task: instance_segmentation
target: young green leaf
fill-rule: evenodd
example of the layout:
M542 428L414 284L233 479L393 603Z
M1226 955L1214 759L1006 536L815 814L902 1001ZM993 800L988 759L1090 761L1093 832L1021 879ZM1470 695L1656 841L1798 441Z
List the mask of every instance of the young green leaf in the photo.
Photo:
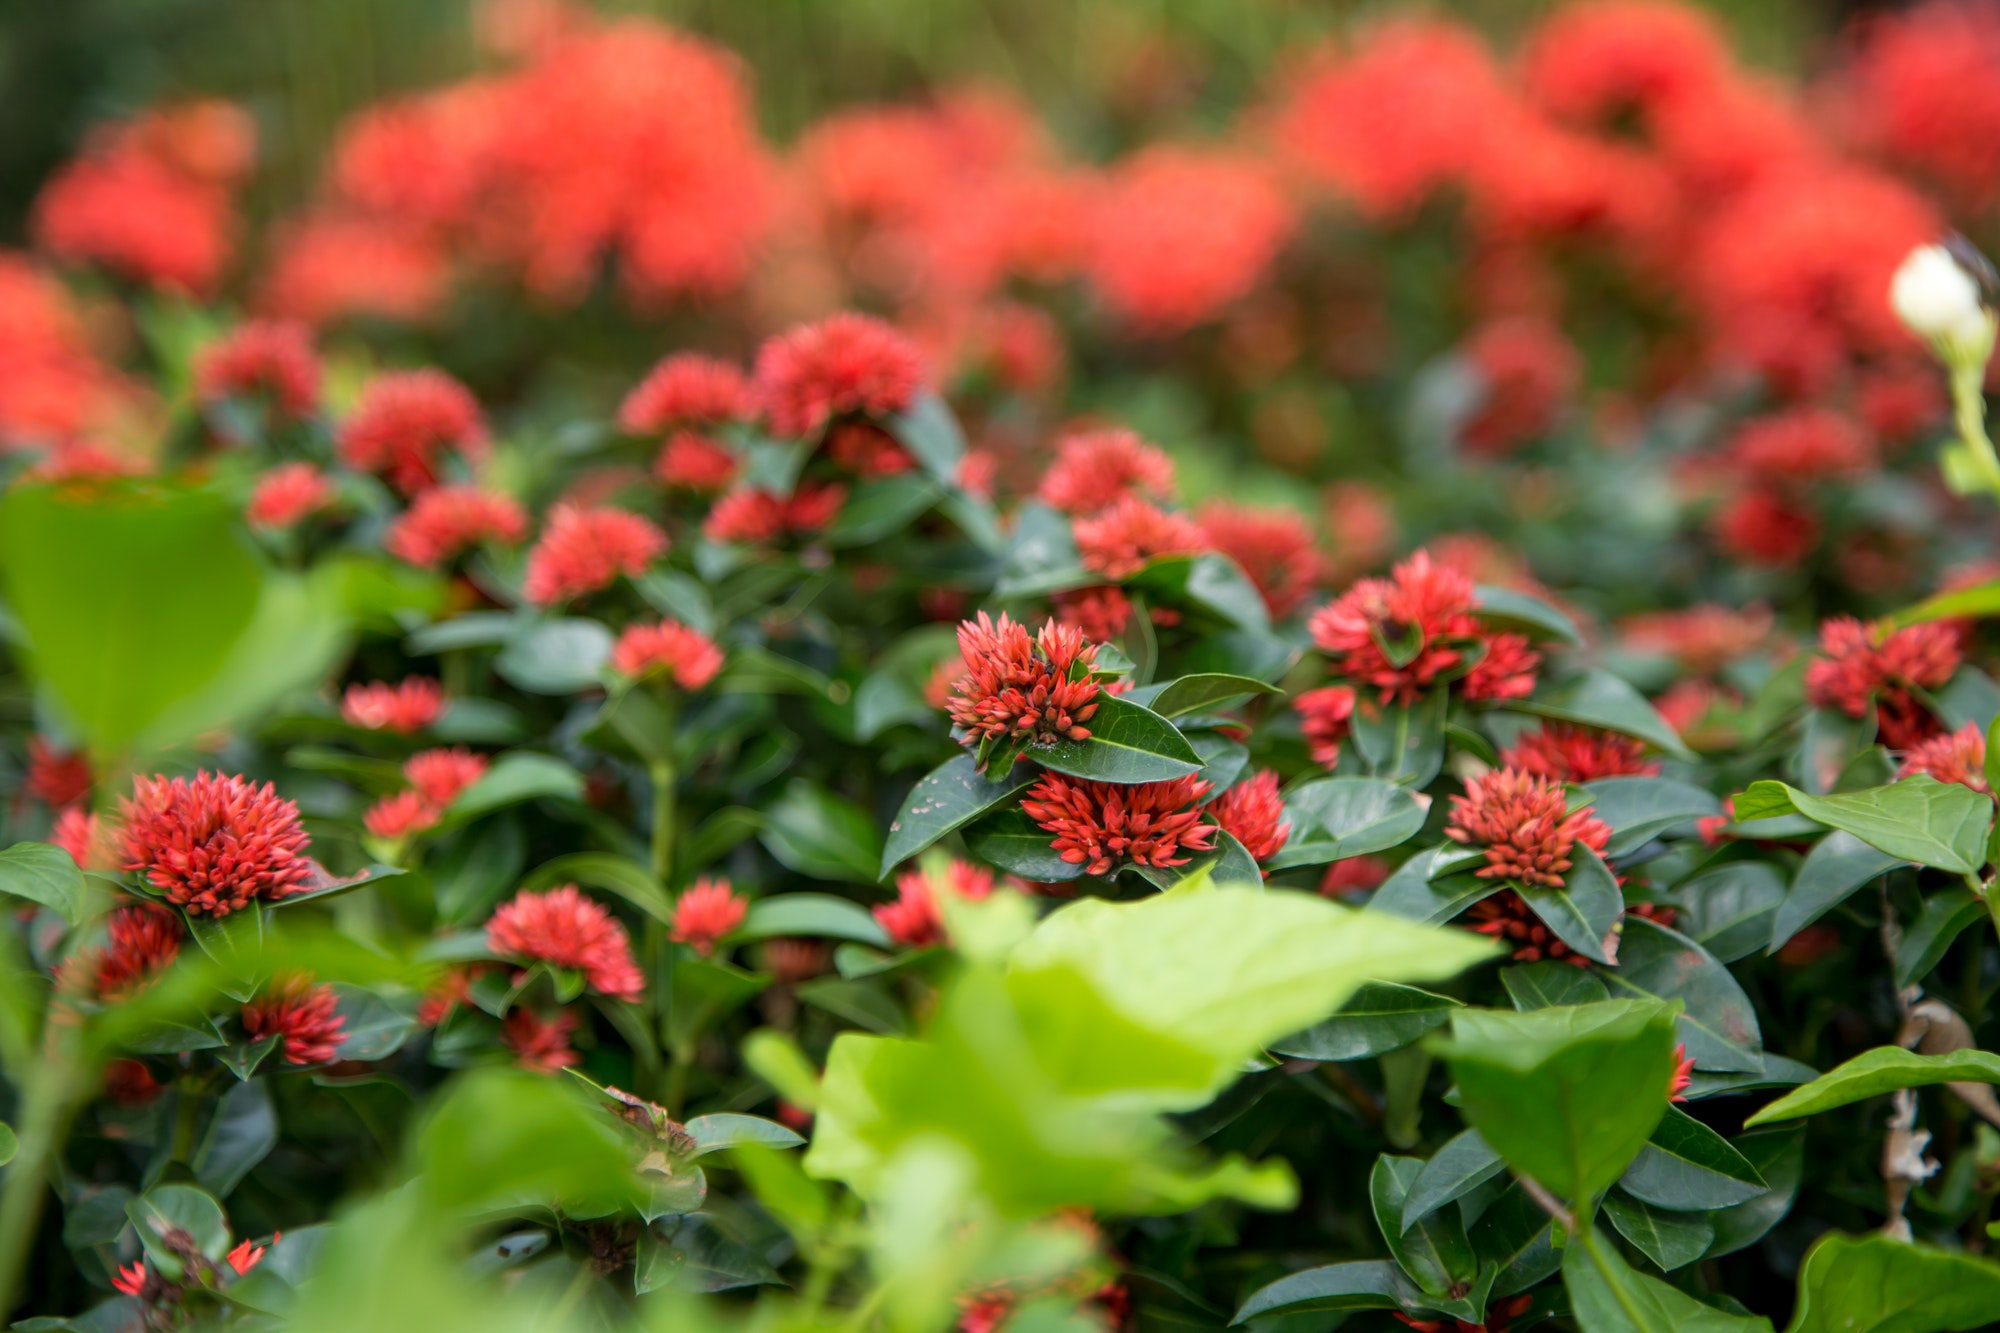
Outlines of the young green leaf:
M1833 1233L1823 1236L1807 1253L1799 1271L1797 1304L1787 1333L1941 1333L1988 1328L2000 1306L2000 1265L1975 1256L1875 1235L1859 1237Z
M2000 1055L1980 1050L1966 1049L1928 1056L1891 1045L1867 1051L1762 1108L1743 1123L1752 1126L1807 1116L1895 1090L1951 1082L2000 1083Z
M1736 798L1737 820L1747 822L1795 811L1831 828L1842 830L1895 858L1963 874L1973 873L1986 863L1986 842L1993 826L1994 808L1991 797L1956 783L1941 783L1924 773L1886 786L1817 797L1780 782L1760 780Z

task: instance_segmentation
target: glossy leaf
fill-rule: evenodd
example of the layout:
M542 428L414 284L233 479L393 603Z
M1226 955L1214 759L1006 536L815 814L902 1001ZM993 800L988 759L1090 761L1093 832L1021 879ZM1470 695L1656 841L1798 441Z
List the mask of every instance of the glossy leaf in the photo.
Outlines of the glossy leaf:
M1274 1042L1269 1049L1278 1054L1321 1061L1348 1061L1370 1058L1404 1047L1442 1026L1460 1002L1416 988L1389 983L1368 983L1332 1017L1301 1032Z
M1582 1333L1772 1333L1768 1319L1733 1314L1703 1303L1663 1281L1634 1271L1600 1232L1584 1244L1581 1238L1566 1248L1561 1266L1573 1317Z
M508 806L543 798L575 802L583 800L584 779L573 767L551 756L528 751L513 751L499 757L484 775L460 793L447 812L446 826L464 823Z
M1238 1326L1256 1317L1373 1309L1415 1311L1423 1309L1421 1293L1393 1262L1375 1260L1347 1262L1301 1271L1266 1285L1246 1299L1230 1322Z
M1592 972L1555 960L1542 960L1534 962L1501 968L1500 978L1517 1010L1523 1011L1561 1005L1585 1004L1610 998L1604 983Z
M1282 694L1278 688L1251 677L1222 673L1202 673L1180 677L1168 682L1155 693L1146 706L1162 717L1169 719L1193 712L1209 709L1233 699L1248 696Z
M1882 851L1845 832L1835 831L1822 838L1803 861L1783 902L1773 911L1769 949L1774 953L1801 930L1875 878L1904 863L1903 859Z
M1572 646L1581 646L1583 641L1574 624L1567 615L1542 599L1512 590L1491 585L1480 585L1475 588L1475 614L1483 621L1498 628L1522 630L1536 637L1552 638Z
M603 623L582 618L570 617L536 621L512 638L493 661L493 670L503 679L529 693L563 696L597 686L613 645L613 634Z
M1151 711L1114 696L1099 695L1097 710L1088 721L1089 739L1080 742L1067 740L1033 750L1030 757L1041 766L1071 776L1099 781L1128 784L1166 780L1198 771L1203 761L1171 723Z
M961 752L919 780L904 801L902 809L890 825L879 868L879 876L885 878L896 865L928 848L939 840L1013 798L1037 780L1039 773L1031 763L1017 763L1010 772L996 780L979 773L973 755Z
M766 809L766 823L758 835L766 848L786 867L809 877L836 882L873 883L883 855L874 820L857 805L808 779L796 777Z
M191 1163L196 1181L218 1198L226 1198L279 1143L279 1126L266 1081L250 1080L232 1085L217 1101L211 1120Z
M802 1145L805 1141L800 1135L780 1123L761 1117L735 1113L715 1113L693 1117L683 1127L695 1139L694 1157L748 1143L758 1144L772 1148L788 1148Z
M829 546L852 547L881 541L906 529L943 497L944 489L935 481L912 473L863 482L855 486L826 535Z
M1482 1261L1496 1271L1489 1298L1496 1300L1534 1287L1559 1270L1561 1258L1553 1243L1553 1227L1547 1211L1516 1182L1507 1186L1485 1210L1470 1230L1470 1238Z
M1614 857L1626 855L1658 836L1700 818L1722 814L1721 802L1710 792L1690 784L1662 777L1629 776L1602 779L1586 785L1583 790L1590 795L1593 814L1611 827L1613 833L1604 854Z
M1807 1116L1899 1089L1951 1082L2000 1083L2000 1055L1976 1049L1964 1049L1936 1055L1924 1055L1892 1045L1873 1049L1838 1066L1765 1107L1745 1121L1747 1127Z
M1762 1038L1753 1006L1737 981L1722 964L1687 937L1647 919L1634 916L1626 920L1618 967L1600 973L1612 997L1675 999L1685 1005L1675 1024L1688 1053L1700 1068L1720 1071L1761 1072Z
M848 940L885 948L891 944L888 935L867 908L850 900L820 893L794 892L759 899L751 903L743 923L732 937L743 941L779 937L797 937Z
M184 1232L198 1250L212 1260L219 1259L229 1246L230 1234L221 1207L212 1196L197 1187L184 1184L158 1185L129 1203L126 1211L149 1258L164 1274L179 1275L183 1269L166 1240L167 1234L176 1230Z
M1886 786L1817 797L1776 781L1757 781L1735 799L1736 819L1746 822L1797 812L1831 828L1842 830L1895 858L1967 875L1985 864L1986 842L1993 826L1994 807L1991 797L1956 783L1941 783L1924 773Z
M1966 929L1986 919L1988 910L1982 901L1965 888L1950 886L1929 894L1920 914L1903 935L1897 946L1895 961L1895 980L1899 988L1917 984L1936 967L1957 937Z
M1272 869L1318 864L1388 849L1404 842L1422 830L1427 810L1406 787L1376 778L1324 778L1302 784L1285 795L1285 818L1293 830L1285 845L1271 861Z
M1225 831L1215 834L1212 851L1191 856L1183 865L1160 867L1132 864L1125 867L1162 890L1169 889L1194 875L1204 875L1217 885L1262 886L1263 874L1256 860L1237 838Z
M1797 1304L1787 1333L1953 1333L1990 1327L2000 1304L2000 1266L1979 1257L1876 1235L1860 1237L1834 1233L1823 1236L1807 1253L1799 1271Z
M1679 758L1693 758L1676 731L1628 682L1606 671L1595 668L1568 679L1537 698L1510 703L1506 706L1516 711L1602 729L1637 738L1659 750Z
M1466 1129L1443 1144L1407 1185L1400 1217L1393 1224L1405 1230L1426 1214L1440 1209L1473 1191L1506 1170L1505 1161L1485 1141L1476 1129ZM1386 1235L1391 1228L1386 1224L1383 1229Z
M1804 1164L1804 1126L1755 1130L1738 1136L1732 1144L1752 1165L1769 1186L1766 1193L1730 1208L1715 1210L1708 1214L1716 1235L1706 1257L1718 1257L1744 1249L1760 1240L1789 1212L1799 1190Z
M1624 898L1615 878L1596 853L1579 843L1571 850L1572 867L1564 876L1563 888L1528 888L1520 894L1530 909L1569 949L1599 964L1618 961L1619 955L1619 925L1624 913Z
M21 842L0 851L0 892L48 907L73 927L86 913L86 892L83 874L67 852L46 843Z
M1370 1176L1370 1196L1376 1222L1398 1265L1429 1295L1444 1295L1471 1283L1479 1266L1456 1208L1422 1213L1406 1226L1404 1204L1424 1165L1419 1159L1384 1154L1378 1158Z
M1439 687L1412 705L1387 707L1365 699L1356 706L1351 722L1352 744L1374 777L1420 788L1428 784L1441 769L1444 756L1444 735L1448 704L1448 692Z
M1084 875L1084 864L1064 861L1052 846L1052 835L1038 826L1018 809L1009 809L971 826L965 833L966 846L973 856L998 868L1033 882L1066 882Z
M1731 1207L1768 1192L1768 1186L1753 1166L1713 1129L1671 1106L1643 1149L1619 1179L1619 1187L1636 1199L1662 1208L1689 1211Z
M966 450L963 432L949 405L936 393L927 391L918 395L905 411L888 422L886 428L936 481L949 485L956 484Z
M1677 1212L1654 1207L1614 1188L1603 1199L1603 1214L1613 1228L1663 1271L1671 1272L1702 1257L1716 1238L1714 1226L1705 1212Z
M1680 914L1675 926L1711 953L1721 963L1728 964L1764 948L1770 941L1775 915L1787 896L1787 885L1776 867L1761 861L1737 861L1694 877L1674 890L1672 900Z
M1368 910L1426 923L1445 922L1479 901L1502 890L1504 882L1461 872L1432 879L1432 869L1440 858L1459 851L1456 847L1427 849L1412 856L1378 888L1368 902Z

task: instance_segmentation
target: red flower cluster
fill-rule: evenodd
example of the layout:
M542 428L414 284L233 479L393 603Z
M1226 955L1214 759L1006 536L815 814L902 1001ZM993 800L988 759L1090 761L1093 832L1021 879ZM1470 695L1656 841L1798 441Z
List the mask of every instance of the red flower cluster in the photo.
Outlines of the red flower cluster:
M274 532L289 529L307 517L330 506L336 498L336 489L332 481L311 463L295 461L276 466L260 477L245 511L246 520L254 528Z
M228 336L204 349L194 364L195 391L202 404L212 406L229 399L261 399L273 421L304 421L318 409L323 371L306 327L284 321L254 321L241 325Z
M1985 771L1986 749L1985 737L1976 723L1968 723L1958 731L1938 735L1912 746L1905 754L1899 776L1904 777L1925 774L1941 782L1959 784L1980 792L1990 792L1991 788Z
M1347 686L1327 686L1304 692L1293 698L1293 707L1299 715L1301 731L1313 760L1330 769L1338 762L1340 745L1350 733L1351 721L1357 701L1356 690Z
M1807 406L1752 420L1740 428L1727 445L1732 462L1756 483L1778 485L1866 475L1876 464L1875 450L1868 436L1847 417L1825 408Z
M27 744L27 770L22 787L23 793L57 810L82 802L89 796L95 785L93 770L86 752L61 749L40 734L29 736Z
M580 1017L569 1010L559 1010L545 1018L523 1004L509 1010L501 1028L501 1040L514 1055L519 1066L530 1071L551 1075L580 1062L581 1056L571 1047L570 1040L580 1025Z
M1054 837L1051 846L1069 864L1083 865L1088 874L1105 875L1126 864L1163 868L1187 863L1190 853L1211 851L1217 826L1201 822L1201 803L1211 785L1192 775L1166 781L1124 785L1069 778L1046 772L1022 801L1021 810Z
M1686 671L1701 675L1713 675L1756 650L1770 638L1774 618L1768 607L1754 606L1739 610L1715 604L1705 604L1679 611L1648 613L1629 618L1621 627L1626 647L1631 651L1669 656Z
M688 945L704 957L712 954L720 941L742 924L748 909L748 900L736 894L728 879L700 877L676 900L670 936L674 941Z
M996 623L981 611L975 619L962 622L957 631L960 655L967 669L954 683L946 711L955 725L965 730L967 742L1016 740L1037 744L1089 739L1090 731L1083 725L1095 714L1100 687L1091 672L1097 651L1077 628L1050 621L1032 639L1025 628L1003 613Z
M1989 208L2000 185L2000 92L1996 92L1992 72L2000 66L2000 17L1989 6L1949 1L1913 6L1903 13L1878 12L1862 30L1853 58L1839 74L1828 104L1841 111L1844 130L1889 162L1914 168L1968 209Z
M363 824L368 833L377 838L396 841L433 828L441 821L442 811L419 790L405 789L378 800L363 813Z
M193 914L223 916L262 900L279 899L296 890L312 875L312 863L304 856L308 843L295 803L279 798L269 783L260 786L233 775L203 773L192 778L139 777L134 780L134 797L121 802L123 870L138 872L173 903Z
M1077 519L1072 526L1082 566L1108 579L1124 579L1160 557L1197 554L1209 549L1209 542L1200 525L1183 513L1161 509L1129 493L1093 517Z
M35 202L32 224L39 247L67 262L100 265L129 279L182 295L205 296L215 288L231 255L235 238L234 195L255 157L255 128L246 113L226 103L207 101L150 112L130 122L99 128L82 152L46 185Z
M1876 706L1879 736L1892 749L1907 749L1939 733L1939 724L1911 691L1940 689L1955 673L1961 660L1957 629L1946 623L1930 622L1892 630L1884 626L1871 627L1850 617L1837 617L1822 623L1819 657L1808 664L1804 678L1808 700L1815 706L1835 710L1855 719L1864 716L1871 702Z
M1036 496L1045 503L1074 517L1095 514L1131 495L1155 501L1169 501L1174 495L1175 471L1170 458L1129 430L1115 428L1074 433L1059 441L1056 457L1041 480Z
M668 355L626 396L618 412L619 428L632 435L662 434L677 429L698 429L751 420L756 415L756 399L747 376L730 363L690 352Z
M80 806L71 806L60 811L52 825L47 841L68 853L79 867L90 870L107 870L115 867L120 857L119 838L97 815Z
M1532 887L1559 888L1564 886L1564 874L1572 868L1574 848L1579 844L1601 853L1609 840L1610 828L1585 809L1568 811L1568 794L1561 782L1510 768L1498 768L1469 781L1464 795L1454 795L1446 836L1454 841L1484 848L1486 864L1476 872L1480 877L1509 879Z
M413 734L431 725L443 713L445 701L442 689L436 679L409 677L394 685L381 681L350 685L342 698L341 716L348 724L370 730L384 730L406 735Z
M409 563L428 568L439 568L473 547L487 543L510 544L520 541L528 529L528 516L520 504L511 497L472 485L441 485L418 493L408 510L391 525L384 539L384 547L392 554Z
M755 370L756 393L769 427L778 436L797 439L815 435L836 417L857 414L886 419L908 408L925 384L924 360L918 347L888 323L865 315L841 313L767 341L757 354Z
M441 809L452 804L463 791L484 776L489 764L488 760L462 746L425 750L411 757L403 766L403 775L425 799Z
M827 434L826 455L831 462L865 479L872 479L898 475L915 469L918 461L893 437L870 422L848 421L836 424Z
M1277 773L1269 770L1262 770L1240 780L1208 804L1207 813L1226 832L1236 838L1259 863L1267 860L1283 849L1292 827L1282 822L1284 811Z
M0 365L0 453L73 437L82 431L108 425L137 405L138 392L101 360L91 343L91 329L61 283L20 256L0 251Z
M707 634L667 618L655 624L635 624L625 630L614 644L610 659L613 670L624 676L639 678L657 673L670 680L683 691L698 691L716 676L724 665L724 652Z
M837 517L846 500L846 488L836 483L804 483L788 498L757 488L745 488L723 496L711 509L703 525L703 534L713 542L760 544L774 541L788 533L805 534L822 530Z
M1313 595L1324 576L1326 564L1318 550L1312 528L1304 516L1288 509L1258 509L1218 500L1205 504L1196 515L1208 547L1232 558L1256 586L1273 618L1283 618L1299 608Z
M356 406L341 425L337 441L340 459L348 467L381 475L405 495L415 495L439 482L441 465L448 450L474 462L484 457L487 449L485 426L477 401L460 382L434 368L381 374L369 382Z
M120 1000L146 987L177 958L184 934L180 919L172 912L153 903L139 902L120 905L108 917L106 944L88 956L94 994L106 1000Z
M1643 744L1635 739L1589 728L1548 721L1535 731L1523 733L1499 757L1500 766L1563 783L1583 784L1609 777L1659 774L1660 764L1645 761Z
M282 1038L281 1051L286 1062L297 1065L318 1064L333 1060L345 1035L345 1019L337 1012L338 996L330 985L316 985L310 974L293 974L273 979L258 998L243 1007L240 1018L245 1032L253 1041L275 1036Z
M994 887L993 871L954 859L940 876L919 869L898 876L898 898L894 902L874 906L871 913L895 942L913 948L933 947L947 942L939 896L950 893L968 901L980 901L991 895Z
M591 988L613 999L634 1000L643 992L644 979L633 957L626 929L603 907L583 894L574 884L566 884L542 893L523 891L496 910L486 927L487 944L496 954L545 962L582 972Z
M1499 456L1547 434L1582 381L1581 360L1575 348L1552 323L1538 317L1518 316L1493 320L1472 332L1463 353L1482 381L1483 392L1477 409L1458 432L1463 446L1474 455Z
M1334 674L1375 689L1384 704L1411 703L1435 684L1455 678L1466 663L1462 691L1467 699L1521 698L1531 693L1540 659L1522 635L1486 632L1476 618L1474 584L1461 572L1434 562L1427 551L1419 551L1395 568L1390 579L1362 579L1341 597L1314 614L1308 624L1315 644L1329 656ZM1384 648L1385 642L1398 648L1395 658Z
M1123 634L1130 620L1131 602L1122 590L1114 585L1068 590L1055 596L1054 601L1055 618L1062 624L1078 629L1092 643L1107 643Z
M730 450L709 437L689 431L678 431L664 443L653 467L654 476L664 485L682 487L705 494L720 491L735 481L739 468L738 458Z
M621 575L634 579L668 549L667 536L649 520L624 510L609 508L589 509L561 503L554 508L542 535L529 553L522 588L523 597L535 606L550 606L607 588Z

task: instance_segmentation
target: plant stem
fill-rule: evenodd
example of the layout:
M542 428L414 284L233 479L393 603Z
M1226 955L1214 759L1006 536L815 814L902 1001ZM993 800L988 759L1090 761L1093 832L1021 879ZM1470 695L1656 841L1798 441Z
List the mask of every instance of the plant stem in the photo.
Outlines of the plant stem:
M676 815L675 800L676 771L669 760L655 759L648 767L653 791L650 869L653 876L663 889L671 889Z
M0 1321L12 1315L20 1298L20 1283L46 1197L48 1165L62 1140L70 1106L58 1072L48 1062L38 1062L26 1079L21 1106L17 1155L6 1169L4 1189L0 1189Z
M1975 463L1987 490L2000 500L2000 458L1985 426L1984 364L1953 366L1950 376L1957 428Z
M1515 1178L1526 1194L1572 1235L1578 1234L1576 1217L1561 1201L1538 1182L1528 1176L1517 1173Z

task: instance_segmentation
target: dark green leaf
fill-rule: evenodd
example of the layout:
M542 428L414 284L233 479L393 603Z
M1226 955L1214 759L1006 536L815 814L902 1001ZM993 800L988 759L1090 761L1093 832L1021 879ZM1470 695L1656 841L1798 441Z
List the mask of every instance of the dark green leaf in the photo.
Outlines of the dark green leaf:
M863 482L854 488L825 536L829 546L846 547L875 543L902 531L933 506L945 492L935 480L907 472L899 475Z
M1561 1265L1573 1316L1581 1333L1771 1333L1772 1327L1767 1319L1732 1314L1701 1302L1665 1282L1631 1270L1608 1239L1598 1232L1586 1242L1580 1237L1566 1248Z
M1936 1055L1926 1055L1892 1046L1875 1048L1842 1064L1765 1107L1745 1121L1747 1127L1806 1116L1902 1088L1924 1086L1948 1082L2000 1083L2000 1055L1976 1049L1964 1049Z
M1505 1171L1505 1162L1474 1129L1467 1129L1446 1142L1421 1169L1408 1187L1398 1225L1406 1230L1423 1216L1458 1200Z
M998 868L1033 882L1063 882L1079 878L1084 872L1084 864L1065 862L1052 846L1052 836L1017 809L1009 809L979 822L966 830L965 837L967 848L973 856Z
M1249 754L1247 747L1216 731L1193 731L1184 734L1202 762L1199 778L1209 783L1214 791L1221 792L1234 785L1248 766Z
M887 948L890 942L887 933L866 908L850 900L820 893L796 892L759 899L752 903L741 927L734 934L735 939L752 940L780 937L798 937L848 940Z
M610 629L597 621L579 618L558 618L534 622L507 643L493 661L493 670L506 681L531 694L566 695L597 686L614 641Z
M35 902L53 911L71 926L76 925L85 914L86 899L84 878L79 868L67 852L46 843L22 842L0 851L0 892Z
M1460 1002L1416 988L1389 983L1367 983L1336 1015L1302 1032L1273 1043L1270 1050L1282 1055L1322 1061L1348 1061L1371 1058L1409 1045L1443 1025Z
M1126 784L1166 780L1199 771L1202 758L1170 722L1149 710L1116 697L1100 694L1096 711L1088 721L1089 739L1081 742L1066 740L1032 750L1031 757L1043 767L1075 777Z
M1935 968L1958 935L1987 916L1986 905L1965 888L1951 886L1933 893L1926 899L1922 912L1898 943L1895 961L1895 978L1898 988L1917 984Z
M1243 1324L1258 1316L1302 1314L1310 1312L1379 1309L1415 1311L1422 1310L1422 1295L1394 1263L1386 1261L1355 1261L1306 1270L1268 1284L1251 1295L1233 1316L1232 1325Z
M693 875L711 864L763 827L764 818L761 812L744 806L727 806L712 814L693 830L675 855L676 869L684 876Z
M1677 731L1629 683L1606 671L1596 668L1564 681L1539 698L1507 704L1513 710L1616 732L1645 741L1655 748L1679 758L1692 759Z
M759 836L766 848L786 867L809 877L836 882L871 883L876 880L883 852L874 820L858 806L806 778L795 778L787 785L782 795L766 809L766 823Z
M1736 1206L1711 1212L1709 1217L1716 1233L1706 1257L1714 1258L1741 1250L1757 1242L1789 1212L1798 1192L1804 1165L1804 1126L1792 1127L1756 1130L1739 1136L1733 1144L1759 1173L1769 1187L1768 1192Z
M1803 928L1820 917L1864 885L1904 862L1900 858L1879 850L1848 833L1835 830L1820 840L1804 860L1783 902L1773 912L1769 948L1774 953Z
M626 900L663 924L671 925L674 917L673 904L647 867L628 857L606 852L581 852L560 856L535 868L522 882L520 888L541 891L566 883L605 890Z
M1799 1271L1797 1304L1787 1333L1941 1333L1990 1328L2000 1305L2000 1266L1975 1256L1875 1235L1859 1237L1834 1233L1823 1236L1807 1253Z
M815 978L798 984L794 990L799 999L865 1031L891 1036L908 1036L910 1025L907 1014L893 996L874 980L832 976Z
M1691 1101L1765 1088L1793 1087L1817 1077L1818 1071L1798 1061L1767 1051L1762 1056L1762 1067L1759 1071L1718 1073L1694 1070L1684 1095Z
M1613 1228L1663 1271L1671 1272L1702 1257L1715 1238L1714 1226L1705 1212L1678 1212L1661 1209L1631 1197L1615 1187L1604 1196L1603 1213Z
M1664 777L1633 776L1602 779L1583 787L1590 796L1593 813L1612 828L1612 836L1604 855L1615 857L1626 855L1656 837L1699 818L1723 813L1720 800L1704 789Z
M334 1058L343 1061L369 1061L383 1059L395 1053L418 1028L414 1017L396 1008L371 991L343 983L335 983L334 989L339 997L338 1011L344 1023L343 1037Z
M1164 891L1195 874L1206 873L1216 885L1263 887L1263 873L1256 860L1237 838L1225 831L1216 833L1212 851L1195 855L1182 865L1161 867L1132 863L1124 867Z
M1546 1211L1517 1183L1510 1184L1485 1210L1471 1229L1470 1238L1483 1263L1497 1270L1490 1297L1496 1300L1536 1286L1559 1270L1561 1258L1553 1243L1552 1223Z
M1423 1291L1434 1296L1444 1296L1476 1277L1478 1265L1457 1209L1453 1207L1421 1214L1406 1227L1404 1219L1404 1203L1425 1164L1416 1158L1386 1155L1379 1156L1370 1177L1370 1196L1376 1222L1397 1263Z
M1249 695L1283 694L1281 690L1260 680L1239 675L1220 673L1204 673L1180 677L1164 684L1147 705L1155 714L1170 719L1188 713L1212 708L1229 700Z
M230 1234L221 1208L214 1198L194 1185L168 1184L155 1187L128 1204L127 1213L150 1259L163 1273L178 1276L182 1270L180 1262L166 1242L165 1236L176 1229L187 1234L199 1250L211 1260L220 1259L229 1246Z
M1760 780L1736 798L1736 817L1740 823L1796 811L1832 828L1842 830L1895 858L1963 874L1973 873L1985 863L1986 842L1993 825L1994 806L1991 797L1956 783L1941 783L1928 775L1919 775L1887 786L1817 797L1778 782Z
M213 1116L191 1163L196 1181L218 1198L226 1198L248 1174L279 1142L279 1125L266 1082L252 1080L233 1085L218 1099Z
M1595 852L1579 842L1572 850L1573 867L1565 874L1563 888L1525 888L1520 894L1530 909L1569 948L1594 962L1607 963L1617 960L1619 945L1619 925L1624 912L1624 898L1614 876Z
M996 782L978 773L973 755L960 753L917 781L889 829L878 874L885 878L894 867L1025 790L1040 776L1033 764L1019 763Z
M1955 731L1972 724L1983 734L2000 718L2000 685L1977 667L1962 664L1943 688L1932 693L1928 700L1948 730Z
M1761 861L1736 861L1691 879L1674 890L1673 901L1680 913L1676 926L1726 965L1768 945L1775 915L1787 895L1787 886L1776 867Z
M1356 707L1351 722L1353 744L1372 775L1420 789L1429 784L1442 768L1448 692L1440 687L1409 706L1385 707L1366 699Z
M1461 850L1450 844L1418 853L1403 864L1371 897L1366 908L1430 924L1448 921L1477 902L1502 890L1505 882L1460 872L1432 880L1429 869L1441 855L1448 856Z
M234 976L248 976L254 969L263 948L262 912L256 907L252 906L223 917L188 914L184 917L190 934L205 953Z
M1681 1039L1700 1068L1728 1072L1761 1072L1762 1040L1754 1009L1730 972L1692 940L1654 922L1635 916L1627 918L1618 966L1600 973L1613 997L1648 998L1683 1001L1685 1008L1675 1022Z
M690 1058L695 1043L717 1022L726 1017L763 991L769 979L715 959L681 958L673 966L665 1032L670 1049L683 1053L679 1058Z
M1555 1006L1584 1004L1609 999L1609 991L1595 974L1567 963L1550 959L1501 968L1500 978L1517 1010L1525 1011Z
M1239 629L1254 632L1269 630L1269 616L1266 604L1254 585L1233 561L1215 552L1191 556L1172 556L1155 559L1128 580L1130 585L1170 604L1205 610Z
M1476 600L1475 613L1482 621L1503 629L1517 629L1534 635L1556 639L1572 646L1582 646L1582 639L1568 616L1545 601L1523 593L1489 585L1478 585L1475 590Z
M1769 1188L1752 1165L1714 1130L1671 1106L1646 1144L1619 1181L1620 1187L1636 1199L1662 1208L1686 1211L1731 1207L1764 1194Z
M1420 831L1427 815L1424 807L1406 787L1374 778L1328 778L1314 780L1294 788L1286 795L1285 818L1293 830L1285 846L1272 861L1272 869L1324 863L1398 846Z
M886 428L936 482L956 486L966 450L964 435L952 410L938 394L926 391L915 399L904 412L887 423Z
M240 1080L247 1082L268 1057L282 1044L283 1038L281 1034L274 1034L253 1042L247 1041L231 1045L217 1054L217 1060Z

